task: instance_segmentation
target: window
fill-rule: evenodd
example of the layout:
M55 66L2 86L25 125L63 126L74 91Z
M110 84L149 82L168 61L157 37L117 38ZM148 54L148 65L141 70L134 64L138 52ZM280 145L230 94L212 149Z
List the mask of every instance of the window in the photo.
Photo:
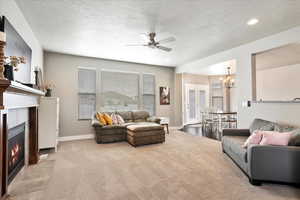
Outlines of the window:
M212 107L217 110L221 110L222 112L223 108L223 103L224 105L223 96L223 86L222 81L218 80L219 81L213 81L215 82L211 83L211 93L212 93L211 97Z
M150 74L143 74L143 109L149 112L151 116L152 115L155 115L155 76Z
M118 111L129 111L142 109L148 111L151 115L155 115L155 76L151 74L145 74L130 72L102 71L100 76L97 76L97 72L95 69L83 68L78 68L78 119L82 120L87 119L91 119L92 114L96 111L96 107L105 112ZM100 83L98 88L96 82ZM97 96L97 91L99 91L99 96ZM96 97L100 98L96 101Z
M84 68L79 68L78 71L78 103L79 101L78 108L78 119L91 119L91 117L93 113L96 109L96 70L92 69Z
M218 111L223 111L223 97L219 96L213 96L212 99L212 107Z
M139 109L140 102L139 97L139 74L135 73L119 72L101 71L101 111L126 111L135 110Z

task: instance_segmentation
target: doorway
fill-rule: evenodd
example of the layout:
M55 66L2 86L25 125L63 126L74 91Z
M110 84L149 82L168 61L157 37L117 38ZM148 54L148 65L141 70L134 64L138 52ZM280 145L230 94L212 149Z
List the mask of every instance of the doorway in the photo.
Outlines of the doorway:
M185 108L185 117L184 115L185 120L185 124L193 124L201 122L201 112L205 110L209 105L209 86L207 85L189 84L185 84L185 102L184 100Z

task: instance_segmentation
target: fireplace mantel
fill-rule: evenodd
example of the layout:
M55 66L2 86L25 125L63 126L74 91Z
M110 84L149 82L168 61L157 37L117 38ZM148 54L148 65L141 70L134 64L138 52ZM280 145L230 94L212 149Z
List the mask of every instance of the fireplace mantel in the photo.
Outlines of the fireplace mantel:
M13 81L5 80L0 79L0 148L1 146L0 160L1 164L0 169L0 200L6 199L7 193L7 189L8 183L7 179L8 173L8 160L7 149L8 135L7 114L10 109L27 108L29 109L29 153L28 158L29 164L35 164L39 161L38 142L38 115L39 97L44 96L44 92L29 87Z
M14 81L4 80L0 80L0 110L23 107L32 107L31 103L27 100L30 99L31 97L31 99L35 98L36 99L40 96L44 96L45 93L43 91L35 89ZM21 94L22 102L22 103L18 102L17 96L16 95L20 96ZM25 97L27 101L23 101ZM11 97L13 98L8 98ZM27 103L28 105L25 104Z
M33 95L43 96L45 93L43 91L29 87L22 84L14 81L10 81L10 84L8 88L7 89L8 92L13 92L26 94Z

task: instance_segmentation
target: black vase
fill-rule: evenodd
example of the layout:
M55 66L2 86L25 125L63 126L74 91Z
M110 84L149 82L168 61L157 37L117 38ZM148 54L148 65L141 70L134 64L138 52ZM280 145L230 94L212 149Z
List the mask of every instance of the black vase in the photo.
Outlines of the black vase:
M14 81L14 75L13 66L9 65L5 65L4 68L5 66L4 74L5 78L7 78L9 80Z

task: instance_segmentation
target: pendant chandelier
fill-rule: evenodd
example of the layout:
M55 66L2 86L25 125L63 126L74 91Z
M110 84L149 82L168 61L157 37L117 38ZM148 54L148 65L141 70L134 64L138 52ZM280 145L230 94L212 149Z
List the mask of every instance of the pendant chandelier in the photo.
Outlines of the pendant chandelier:
M224 80L223 80L225 88L229 88L229 89L234 87L235 80L234 79L232 76L231 71L231 67L229 67L231 66L227 67L227 75L226 75Z

